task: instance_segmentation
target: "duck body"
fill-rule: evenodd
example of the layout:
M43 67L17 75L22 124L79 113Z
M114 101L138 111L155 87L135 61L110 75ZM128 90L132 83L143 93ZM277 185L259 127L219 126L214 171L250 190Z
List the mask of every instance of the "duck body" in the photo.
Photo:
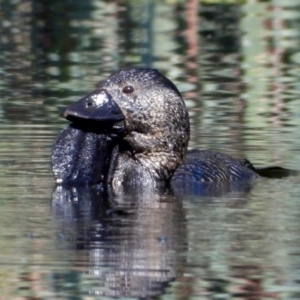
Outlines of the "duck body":
M205 182L212 183L228 181L228 182L232 182L240 180L249 180L259 177L252 164L246 159L236 159L228 155L218 152L207 150L198 150L195 149L188 151L183 163L177 168L172 178L172 181L182 181Z
M251 180L259 176L249 161L236 159L221 153L203 150L195 150L187 151L190 129L188 112L184 102L176 86L169 80L156 70L145 68L134 68L127 70L122 70L111 76L101 84L99 88L77 102L70 105L63 112L64 117L74 122L78 128L84 123L90 123L98 130L107 126L112 128L117 124L122 127L122 134L106 144L105 136L113 135L113 131L106 133L101 133L101 142L94 146L89 155L94 159L100 157L109 162L110 181L114 188L123 187L152 188L167 186L172 182L184 181L216 183L221 182L231 182L241 180ZM95 175L95 171L86 171L86 180L92 182L99 181L101 176ZM56 145L53 153L57 153L60 151ZM111 153L118 153L113 155L113 159L107 157ZM94 164L85 163L88 169ZM59 168L64 168L63 162L59 164ZM64 144L62 135L59 144ZM96 134L93 139L99 139ZM102 168L105 173L108 168ZM67 165L73 164L70 160ZM80 146L77 142L76 147Z

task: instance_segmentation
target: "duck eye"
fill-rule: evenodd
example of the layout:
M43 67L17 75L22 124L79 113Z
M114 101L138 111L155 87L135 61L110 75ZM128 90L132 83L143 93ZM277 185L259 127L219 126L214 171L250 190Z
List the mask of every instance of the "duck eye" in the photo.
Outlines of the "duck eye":
M131 86L128 86L124 87L122 91L124 92L122 93L129 94L130 94L134 92L134 88Z

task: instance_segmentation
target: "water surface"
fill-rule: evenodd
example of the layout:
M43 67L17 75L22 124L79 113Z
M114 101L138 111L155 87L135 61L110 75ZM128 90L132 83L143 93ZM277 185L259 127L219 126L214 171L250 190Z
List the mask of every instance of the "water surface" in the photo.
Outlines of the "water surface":
M257 166L277 165L300 170L300 103L299 0L251 2L242 4L237 1L224 2L170 1L16 1L2 0L0 20L0 188L1 192L0 211L0 299L109 299L116 297L127 299L145 298L174 299L300 299L299 272L300 253L299 216L299 178L259 180L247 191L218 194L211 197L162 195L158 197L113 197L96 189L75 188L67 191L55 186L50 163L51 149L54 139L67 122L59 117L60 109L93 89L97 83L121 67L144 66L157 68L173 81L183 94L190 112L192 128L190 147L218 150L237 157L246 157Z

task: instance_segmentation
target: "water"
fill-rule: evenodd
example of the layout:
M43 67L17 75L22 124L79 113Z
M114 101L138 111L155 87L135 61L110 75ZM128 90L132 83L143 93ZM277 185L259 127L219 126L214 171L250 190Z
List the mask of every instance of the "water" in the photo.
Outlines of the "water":
M165 195L155 198L112 198L95 189L75 189L67 191L55 187L50 164L51 149L54 139L67 122L59 117L60 109L93 89L96 83L118 69L138 65L158 68L177 85L186 100L191 115L192 133L190 147L219 150L237 157L248 157L256 166L277 165L300 170L299 116L299 85L300 61L299 42L300 0L293 0L240 3L185 1L106 2L102 1L34 1L2 0L0 23L0 191L0 299L109 299L113 297L158 299L300 299L300 291L299 178L260 180L247 192L234 192L213 197L201 197L186 195L176 197Z

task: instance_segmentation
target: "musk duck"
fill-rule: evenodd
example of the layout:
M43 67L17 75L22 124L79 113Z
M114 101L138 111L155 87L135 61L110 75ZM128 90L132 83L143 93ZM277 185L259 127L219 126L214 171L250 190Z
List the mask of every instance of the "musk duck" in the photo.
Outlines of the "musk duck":
M246 159L236 159L224 154L207 150L193 150L187 151L190 131L189 115L183 99L175 85L158 71L150 68L133 68L117 72L100 84L98 88L80 100L70 105L62 111L62 116L74 123L61 132L54 145L52 159L54 173L57 183L71 182L79 182L92 183L107 182L115 188L119 186L134 187L155 187L164 186L178 182L210 183L247 181L259 177L259 171Z

